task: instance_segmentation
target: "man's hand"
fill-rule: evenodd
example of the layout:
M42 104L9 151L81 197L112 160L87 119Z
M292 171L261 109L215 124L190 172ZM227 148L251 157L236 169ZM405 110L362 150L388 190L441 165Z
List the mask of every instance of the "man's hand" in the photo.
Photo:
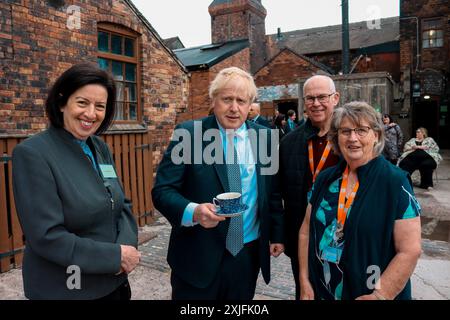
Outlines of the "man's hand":
M272 256L277 257L283 252L284 252L284 244L278 243L273 243L275 244L270 244L270 253Z
M217 215L216 214L216 207L214 204L210 203L202 203L204 204L199 204L195 209L193 217L193 222L197 222L202 226L205 228L213 228L217 226L219 222L224 221L226 217L221 217Z

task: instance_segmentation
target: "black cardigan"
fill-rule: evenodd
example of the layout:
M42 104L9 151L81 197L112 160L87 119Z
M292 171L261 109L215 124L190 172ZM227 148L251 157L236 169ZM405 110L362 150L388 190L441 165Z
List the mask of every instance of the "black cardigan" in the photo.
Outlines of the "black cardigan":
M411 181L407 173L388 162L383 156L379 156L365 165L358 168L357 172L360 186L349 216L344 226L345 242L345 248L342 255L340 265L344 273L342 297L343 300L352 300L362 295L369 294L374 290L368 288L366 283L369 277L374 275L368 268L373 265L380 267L380 276L396 254L393 234L402 183L406 177ZM328 168L318 175L310 202L312 207L309 239L315 239L315 227L314 218L326 191L331 183L341 176L347 164L342 160L338 165ZM319 273L322 269L321 265L315 258L311 258L315 251L315 241L309 241L309 275L313 288L319 285ZM409 279L405 287L395 299L411 299L411 287Z

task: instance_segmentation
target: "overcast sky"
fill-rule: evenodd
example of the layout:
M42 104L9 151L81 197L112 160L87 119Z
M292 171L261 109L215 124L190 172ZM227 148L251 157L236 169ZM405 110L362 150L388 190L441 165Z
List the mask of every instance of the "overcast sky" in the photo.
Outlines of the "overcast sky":
M152 25L163 39L178 36L186 47L208 44L211 42L211 25L208 7L212 2L211 0L131 0ZM283 32L314 27L341 24L341 0L261 0L267 11L266 24L266 34L273 34L277 32L279 26ZM377 18L399 16L399 0L349 0L349 6L350 22L365 21L369 20L375 23Z

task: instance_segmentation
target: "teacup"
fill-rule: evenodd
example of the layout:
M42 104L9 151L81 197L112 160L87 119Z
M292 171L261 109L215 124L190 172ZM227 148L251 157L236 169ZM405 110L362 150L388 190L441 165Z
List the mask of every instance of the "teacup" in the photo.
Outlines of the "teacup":
M230 214L239 212L242 206L241 201L241 193L233 192L226 192L228 193L224 193L217 195L214 199L213 197L213 202L215 206L220 208L220 212L217 213L222 214Z

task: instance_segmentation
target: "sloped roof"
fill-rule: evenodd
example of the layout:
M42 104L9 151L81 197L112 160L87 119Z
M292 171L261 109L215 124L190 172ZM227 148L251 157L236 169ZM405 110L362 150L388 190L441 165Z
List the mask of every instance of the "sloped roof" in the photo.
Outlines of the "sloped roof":
M313 28L281 33L282 38L277 40L277 34L269 35L279 48L287 47L300 54L309 54L336 51L340 51L342 47L342 30L341 25L335 25L323 27ZM381 19L379 28L370 28L371 24L367 21L352 23L349 25L350 35L350 49L357 49L361 48L399 40L399 16Z
M248 47L249 47L249 40L242 40L232 41L215 44L211 44L190 48L173 50L174 52L180 60L186 67L190 71L208 69L218 63L240 51Z
M184 45L181 41L177 35L176 37L166 38L168 39L163 39L166 46L173 50L177 49L181 49L186 47Z
M311 64L329 74L333 74L334 70L324 64L317 61L304 55L298 53L286 47L287 48L284 48L279 52L275 55L258 70L255 73L255 75L262 69L271 63L280 55L284 52L287 52L295 55Z

